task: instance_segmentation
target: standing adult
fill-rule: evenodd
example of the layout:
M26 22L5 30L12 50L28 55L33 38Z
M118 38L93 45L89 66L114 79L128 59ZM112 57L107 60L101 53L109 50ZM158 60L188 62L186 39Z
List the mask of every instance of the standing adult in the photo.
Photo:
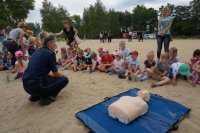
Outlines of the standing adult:
M165 52L169 52L169 46L171 38L170 31L170 30L172 23L173 17L170 16L170 9L168 7L164 7L162 10L162 15L160 19L158 21L158 28L157 43L157 57L159 62L160 58L160 57L162 49L162 45L164 42L164 48Z
M31 95L29 99L31 102L35 102L39 100L40 100L39 104L43 106L48 105L54 101L56 99L54 99L58 94L68 83L68 78L59 72L58 72L56 60L56 56L54 51L56 48L55 37L52 35L47 34L44 38L43 43L43 47L34 52L29 62L28 68L26 70L22 78L23 80L23 85L26 92Z
M131 30L128 32L128 42L132 42L132 34L133 34Z
M143 43L143 35L142 31L138 31L137 34L139 43L141 40Z
M108 33L108 43L111 43L112 39L112 35L110 30Z
M14 68L16 60L15 53L16 51L21 50L25 55L26 50L24 46L24 31L25 33L27 29L27 25L23 22L20 22L17 27L19 28L12 29L9 34L7 41L6 43L5 41L5 45L10 53L12 54L11 64Z
M68 20L64 20L63 23L63 29L58 33L53 34L56 36L60 36L64 34L66 34L67 38L67 45L71 47L73 47L73 43L77 43L75 40L76 36L77 38L78 32L74 27L70 26L70 24Z

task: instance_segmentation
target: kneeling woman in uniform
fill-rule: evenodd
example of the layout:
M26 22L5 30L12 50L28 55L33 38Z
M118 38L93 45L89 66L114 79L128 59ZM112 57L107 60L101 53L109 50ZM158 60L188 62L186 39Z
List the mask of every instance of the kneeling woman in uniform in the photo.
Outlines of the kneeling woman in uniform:
M54 99L58 94L68 83L69 82L67 77L62 74L58 72L56 60L56 56L54 52L54 51L56 47L55 37L51 34L47 34L44 38L43 43L43 47L34 52L30 61L29 62L28 67L25 72L22 79L23 79L23 85L26 92L30 95L29 99L31 102L35 102L39 100L39 104L43 106L51 104L54 100Z

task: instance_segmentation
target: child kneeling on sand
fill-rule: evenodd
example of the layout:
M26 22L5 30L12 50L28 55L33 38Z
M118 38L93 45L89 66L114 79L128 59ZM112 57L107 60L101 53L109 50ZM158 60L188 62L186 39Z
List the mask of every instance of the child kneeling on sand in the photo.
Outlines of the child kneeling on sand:
M122 59L123 53L120 51L115 51L113 54L115 58L112 64L112 66L109 70L109 75L119 74L120 76L121 73L125 73L125 70L126 64L124 59Z
M177 50L178 52L177 48L173 47L169 49L169 57L170 55L169 62L170 67L173 63L180 62L179 57L177 55Z
M173 63L170 68L169 73L169 78L172 79L172 84L175 85L177 84L177 77L179 76L183 76L187 81L189 83L193 86L195 85L192 81L190 77L190 69L188 65L187 64L176 62L178 63Z
M165 53L161 55L161 60L157 65L150 69L151 68L147 68L147 70L150 76L154 79L160 81L157 83L153 83L151 86L153 87L160 86L164 84L169 83L170 79L167 76L168 72L170 67L168 63L169 61L169 54L167 53Z

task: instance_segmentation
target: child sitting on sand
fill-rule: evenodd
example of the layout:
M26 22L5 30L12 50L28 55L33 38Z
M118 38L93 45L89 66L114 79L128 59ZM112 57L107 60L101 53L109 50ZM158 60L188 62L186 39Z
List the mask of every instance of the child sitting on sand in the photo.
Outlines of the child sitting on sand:
M120 51L116 51L112 54L115 56L114 62L113 60L112 66L109 71L109 75L117 74L121 75L120 74L125 72L125 68L126 64L124 59L122 59L123 53Z
M108 71L112 66L113 58L109 53L108 49L103 49L103 54L101 58L101 62L99 66L98 64L98 69L103 72L108 72Z
M15 78L15 80L21 78L23 76L24 72L26 69L27 68L26 63L23 59L23 53L20 51L16 51L15 54L16 59L17 57L17 61L15 63L15 68L12 70L10 71L13 73L17 72L17 74Z
M173 63L180 62L179 57L177 55L177 50L178 52L177 48L173 47L169 49L169 57L170 55L169 62L170 67Z
M78 50L77 53L76 61L75 62L72 66L72 67L74 71L75 72L80 70L84 70L86 68L85 65L85 60L87 59L85 59L83 50Z
M94 52L91 53L92 65L92 70L91 68L90 72L95 72L97 67L101 62L101 58L98 56L96 56L98 55Z
M58 63L62 66L64 66L66 63L68 57L66 47L61 47L61 58L58 59Z
M161 55L161 60L157 65L150 69L151 68L147 68L147 70L151 77L156 80L161 81L157 83L153 83L151 86L153 87L160 86L169 82L169 78L167 76L169 70L169 66L170 67L168 63L169 63L169 54L167 53L165 53Z
M85 59L85 66L87 69L82 72L90 72L93 65L91 57L91 49L89 48L85 49L84 52L86 52Z
M196 49L193 53L193 56L188 63L191 69L192 67L193 69L193 66L196 62L200 60L200 49Z
M199 84L200 86L200 61L199 61L193 65L191 76L192 79L194 84Z
M98 48L98 50L97 50L99 54L100 59L101 58L103 54L103 48Z
M139 52L138 54L138 51L133 51L129 54L132 55L128 58L127 63L128 69L126 71L125 76L127 77L128 75L130 81L131 80L136 78L134 77L137 77L140 73L141 72L140 68L140 64L139 60L137 60Z
M66 70L72 66L70 65L73 65L76 61L77 54L75 50L71 50L71 54L70 58L66 61L65 66L66 66L65 70Z
M150 78L150 76L148 72L149 68L151 70L156 64L156 62L154 60L154 53L155 52L151 51L147 53L147 58L144 62L144 72L142 72L142 73L138 75L138 79L136 76L136 80L139 80L141 82L146 80Z

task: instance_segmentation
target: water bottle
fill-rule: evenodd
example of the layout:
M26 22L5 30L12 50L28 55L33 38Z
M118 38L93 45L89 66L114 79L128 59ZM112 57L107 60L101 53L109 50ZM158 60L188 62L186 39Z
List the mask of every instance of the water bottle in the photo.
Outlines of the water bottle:
M10 81L10 76L8 75L6 75L5 80L8 84Z

